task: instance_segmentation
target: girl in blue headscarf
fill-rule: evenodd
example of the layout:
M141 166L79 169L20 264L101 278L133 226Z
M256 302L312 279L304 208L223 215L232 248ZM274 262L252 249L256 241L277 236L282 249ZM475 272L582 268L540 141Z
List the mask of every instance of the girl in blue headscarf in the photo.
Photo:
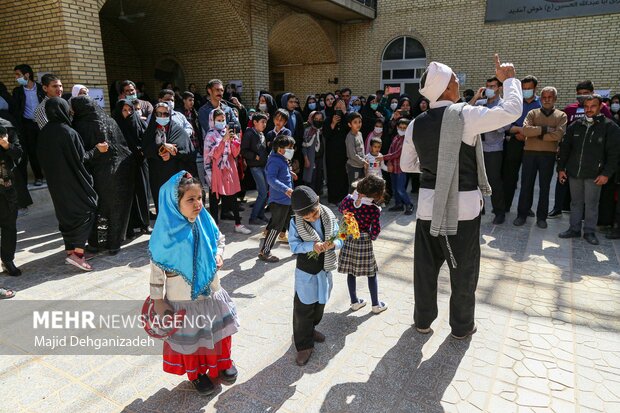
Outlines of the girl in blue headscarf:
M160 316L185 310L185 324L164 342L163 371L180 375L187 374L188 378L201 394L212 394L215 386L210 380L218 377L224 384L233 384L238 374L231 360L231 335L237 332L239 325L235 307L227 292L221 287L217 271L223 265L224 238L211 217L203 207L201 182L185 171L181 171L170 178L160 189L158 216L149 244L151 260L150 296L155 302L155 309Z

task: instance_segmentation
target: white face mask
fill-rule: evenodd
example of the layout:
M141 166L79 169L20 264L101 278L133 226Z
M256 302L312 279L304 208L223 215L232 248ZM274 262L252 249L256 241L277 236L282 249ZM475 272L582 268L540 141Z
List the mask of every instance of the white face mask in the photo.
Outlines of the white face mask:
M393 111L396 110L396 109L398 105L398 103L392 103L390 106L390 107Z
M491 98L495 97L495 91L494 89L486 88L485 93L487 98Z
M620 103L612 103L611 106L611 111L615 113L619 112L620 110Z
M284 157L288 160L291 161L294 155L294 149L290 148L292 149L286 148L285 151Z
M406 132L406 130L398 129L397 132L399 136L405 136Z
M383 132L383 128L381 127L376 127L375 126L374 131L377 134L381 134Z
M268 108L267 104L259 104L259 110L263 112L267 112Z

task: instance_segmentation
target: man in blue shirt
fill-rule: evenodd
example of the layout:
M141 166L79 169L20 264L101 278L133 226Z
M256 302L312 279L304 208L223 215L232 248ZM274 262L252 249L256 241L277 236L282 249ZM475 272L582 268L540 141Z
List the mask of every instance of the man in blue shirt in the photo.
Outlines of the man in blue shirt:
M513 125L510 124L495 130L484 133L481 137L484 154L485 168L488 179L492 189L491 203L492 203L494 217L493 224L499 225L505 222L505 198L503 189L502 172L503 155L505 134ZM486 87L481 87L471 101L477 105L492 108L502 104L504 100L500 97L502 90L502 83L495 77L486 80ZM486 100L479 100L482 96L483 91L486 96Z
M207 85L207 90L209 95L203 106L200 107L198 114L199 122L203 130L203 136L207 133L209 125L209 116L212 110L220 108L225 114L227 123L234 122L238 130L240 130L241 126L233 110L222 101L224 93L224 89L223 82L218 79L211 79Z
M523 102L523 111L521 116L513 125L510 129L510 134L504 147L503 180L503 184L506 212L509 212L512 204L518 181L523 155L525 137L523 134L523 123L530 110L541 108L540 98L536 95L536 89L538 82L537 78L531 75L526 77L522 80ZM531 210L527 216L535 216Z

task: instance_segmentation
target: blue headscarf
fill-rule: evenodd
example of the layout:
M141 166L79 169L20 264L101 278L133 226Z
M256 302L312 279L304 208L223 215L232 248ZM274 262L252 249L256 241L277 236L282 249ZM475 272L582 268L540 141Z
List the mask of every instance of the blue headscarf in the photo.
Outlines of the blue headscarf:
M181 171L170 178L160 189L158 215L149 243L149 250L152 262L163 270L174 273L182 277L191 287L191 299L195 300L199 295L210 295L210 285L217 270L215 257L217 253L217 245L219 237L219 231L214 221L203 207L193 224L181 214L179 207L178 190L179 183L187 171Z

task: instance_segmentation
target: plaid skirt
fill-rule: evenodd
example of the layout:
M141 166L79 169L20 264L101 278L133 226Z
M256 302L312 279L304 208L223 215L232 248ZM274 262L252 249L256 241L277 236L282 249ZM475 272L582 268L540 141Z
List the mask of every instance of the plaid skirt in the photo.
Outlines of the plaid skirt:
M338 272L349 274L359 277L363 276L370 277L375 276L378 270L374 254L372 242L368 233L361 233L360 238L356 240L350 239L345 240L344 245L340 253L338 260Z

